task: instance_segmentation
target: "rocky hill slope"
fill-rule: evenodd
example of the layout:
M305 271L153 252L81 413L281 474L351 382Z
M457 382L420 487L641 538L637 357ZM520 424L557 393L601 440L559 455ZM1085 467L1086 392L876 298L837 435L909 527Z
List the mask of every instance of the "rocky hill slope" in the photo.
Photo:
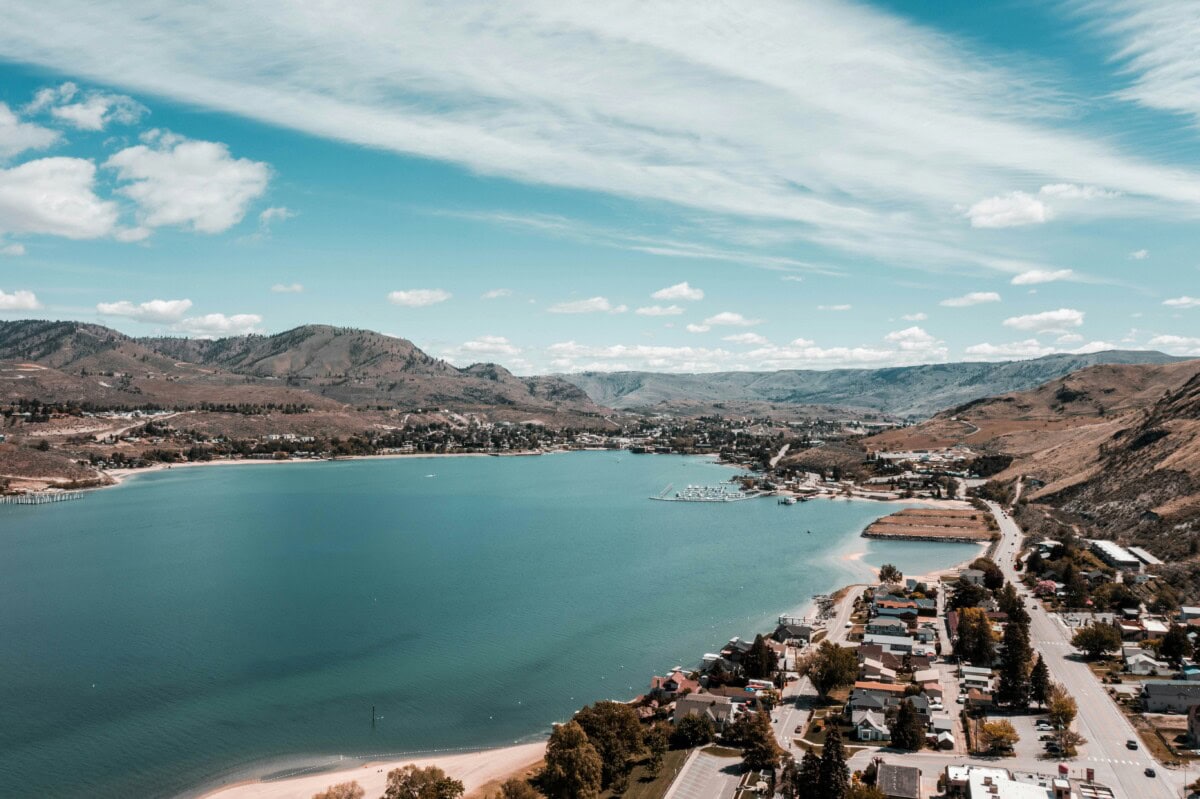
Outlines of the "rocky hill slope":
M1200 553L1200 359L1169 364L1130 366L1098 366L1085 369L1028 391L1011 393L958 406L914 427L890 431L866 439L870 450L950 446L959 442L979 451L1013 456L1012 465L994 479L1002 483L1023 477L1030 482L1024 498L1062 511L1088 533L1142 545L1164 560L1188 560Z
M72 322L18 321L0 323L0 400L28 399L73 401L113 407L134 407L150 404L168 408L193 406L200 402L238 404L301 404L320 408L382 406L397 408L443 408L483 414L502 421L538 421L553 425L602 423L603 411L574 385L553 377L519 378L496 364L478 364L462 370L426 354L409 341L364 330L308 325L271 336L253 335L211 340L175 338L133 338L102 326Z
M925 418L941 410L981 397L1028 389L1083 368L1099 364L1157 364L1181 360L1156 352L1132 351L1111 351L1082 355L1053 355L1031 360L996 363L968 362L879 369L787 370L772 372L729 372L706 374L667 374L646 372L582 373L561 376L585 391L596 403L613 408L648 410L738 402L781 403L800 405L834 405L869 410L896 416Z

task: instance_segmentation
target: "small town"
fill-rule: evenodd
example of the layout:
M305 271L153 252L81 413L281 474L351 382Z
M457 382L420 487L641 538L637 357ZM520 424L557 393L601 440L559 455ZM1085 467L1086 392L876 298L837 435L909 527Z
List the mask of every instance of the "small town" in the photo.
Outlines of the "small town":
M652 679L646 692L628 704L599 702L553 733L550 748L574 726L603 741L610 733L597 718L627 714L629 739L618 763L601 746L602 786L616 794L690 799L775 795L796 799L811 796L900 799L1042 799L1171 796L1184 787L1189 763L1200 749L1200 666L1192 659L1200 608L1179 605L1173 590L1144 571L1159 561L1142 548L1124 548L1107 541L1028 539L1006 507L984 501L1000 533L983 556L947 573L910 578L885 563L875 584L848 586L834 595L814 597L811 615L780 618L776 628L749 639L735 638L691 666L679 666ZM630 790L631 779L659 790Z

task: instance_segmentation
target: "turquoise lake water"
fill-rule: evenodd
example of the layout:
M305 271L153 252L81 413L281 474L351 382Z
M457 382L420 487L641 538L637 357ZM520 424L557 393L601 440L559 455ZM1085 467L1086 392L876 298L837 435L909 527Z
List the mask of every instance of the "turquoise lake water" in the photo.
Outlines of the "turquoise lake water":
M777 614L805 606L812 595L864 577L864 564L845 560L847 552L866 550L865 564L891 562L910 574L949 566L973 555L972 545L867 541L857 536L870 521L896 508L875 502L816 501L788 507L767 499L717 505L648 501L668 484L717 484L734 472L704 459L600 452L520 458L401 459L179 469L146 474L77 502L0 510L0 795L57 797L173 797L219 781L278 772L348 756L501 745L538 737L583 704L603 698L627 699L644 690L651 676L677 664L691 665L732 637L771 629Z

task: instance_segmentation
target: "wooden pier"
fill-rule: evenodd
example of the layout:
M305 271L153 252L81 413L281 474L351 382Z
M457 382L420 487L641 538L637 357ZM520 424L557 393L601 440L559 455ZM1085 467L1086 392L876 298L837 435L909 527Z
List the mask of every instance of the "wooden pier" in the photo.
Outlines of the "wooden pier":
M64 491L62 492L41 492L0 496L0 504L31 505L37 505L83 499L86 492L78 491Z

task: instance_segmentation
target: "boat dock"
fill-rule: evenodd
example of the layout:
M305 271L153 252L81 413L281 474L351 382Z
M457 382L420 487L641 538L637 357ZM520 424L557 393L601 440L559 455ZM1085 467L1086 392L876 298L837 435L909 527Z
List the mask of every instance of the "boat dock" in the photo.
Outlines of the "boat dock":
M0 496L0 504L31 505L37 505L83 499L86 492L78 491L31 493Z
M732 489L726 486L702 486L690 485L683 489L672 493L673 485L668 485L659 495L650 497L651 500L674 502L734 502L763 496L765 492L746 492L739 489Z

